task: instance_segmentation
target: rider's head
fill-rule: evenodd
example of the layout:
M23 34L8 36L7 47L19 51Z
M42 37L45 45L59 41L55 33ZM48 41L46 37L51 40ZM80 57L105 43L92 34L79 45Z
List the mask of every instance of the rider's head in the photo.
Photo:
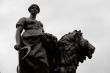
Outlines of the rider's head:
M31 13L35 12L33 13L39 13L40 11L40 9L38 5L36 4L31 4L33 5L29 6L28 11Z

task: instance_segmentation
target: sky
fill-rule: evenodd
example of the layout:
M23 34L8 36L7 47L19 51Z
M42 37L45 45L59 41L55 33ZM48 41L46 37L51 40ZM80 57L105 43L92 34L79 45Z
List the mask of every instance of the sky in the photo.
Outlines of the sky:
M13 46L16 44L15 40L16 24L18 20L22 17L29 17L28 8L31 4L36 3L40 6L41 12L38 14L36 19L41 21L43 23L45 32L51 33L52 34L58 37L59 40L63 35L69 33L67 32L71 32L76 29L79 30L81 30L83 33L84 38L86 38L91 44L95 46L96 49L92 59L87 59L84 63L80 63L78 69L77 68L77 73L109 73L110 71L110 66L109 64L110 60L109 56L110 52L110 45L109 47L110 39L110 15L110 0L0 0L0 43L0 72L3 73L16 73L16 69L18 62L18 53L14 48Z

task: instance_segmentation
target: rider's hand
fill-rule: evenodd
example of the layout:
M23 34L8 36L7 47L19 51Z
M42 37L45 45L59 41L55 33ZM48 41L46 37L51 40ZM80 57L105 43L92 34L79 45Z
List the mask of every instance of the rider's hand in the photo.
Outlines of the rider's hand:
M14 47L17 51L20 50L20 44L16 44Z

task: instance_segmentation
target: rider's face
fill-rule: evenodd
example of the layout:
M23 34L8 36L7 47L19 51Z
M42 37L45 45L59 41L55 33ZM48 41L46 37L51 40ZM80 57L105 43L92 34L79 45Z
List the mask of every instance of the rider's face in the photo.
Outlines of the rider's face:
M37 14L38 12L38 10L36 6L32 6L34 7L31 7L30 13L33 14Z

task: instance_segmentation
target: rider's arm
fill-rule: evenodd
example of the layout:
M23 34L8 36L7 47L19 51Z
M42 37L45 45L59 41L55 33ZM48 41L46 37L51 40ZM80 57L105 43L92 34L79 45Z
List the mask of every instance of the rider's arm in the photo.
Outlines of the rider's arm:
M19 49L19 48L21 45L21 34L23 30L25 24L25 20L26 20L24 17L22 18L17 22L16 27L17 28L16 31L16 36L15 34L16 42L15 49Z

